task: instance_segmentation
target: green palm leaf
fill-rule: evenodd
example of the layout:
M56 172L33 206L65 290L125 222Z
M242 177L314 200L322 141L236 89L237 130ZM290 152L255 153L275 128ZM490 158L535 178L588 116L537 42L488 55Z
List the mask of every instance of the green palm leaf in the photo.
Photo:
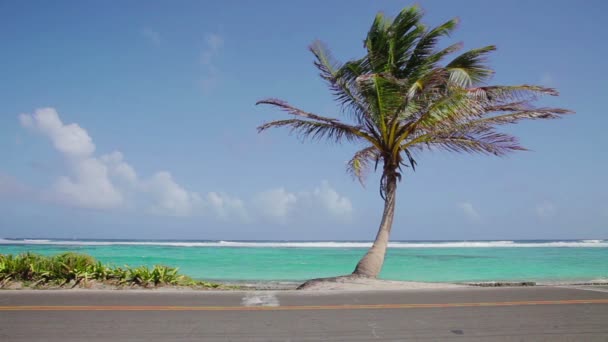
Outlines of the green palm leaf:
M262 132L270 128L287 127L291 133L294 133L302 139L321 140L325 139L332 140L336 142L340 142L344 139L348 141L353 142L362 139L361 136L357 135L353 129L330 123L322 122L309 121L297 119L290 119L288 120L279 120L266 123L258 127L258 132Z
M462 88L466 88L485 82L492 76L494 72L490 67L486 65L487 59L487 54L496 50L495 46L493 45L471 50L464 53L452 60L446 67L450 75L450 82Z
M381 156L378 149L374 146L369 146L365 148L356 152L352 158L347 164L347 172L357 179L364 186L366 177L371 168L372 162L375 166L380 162Z

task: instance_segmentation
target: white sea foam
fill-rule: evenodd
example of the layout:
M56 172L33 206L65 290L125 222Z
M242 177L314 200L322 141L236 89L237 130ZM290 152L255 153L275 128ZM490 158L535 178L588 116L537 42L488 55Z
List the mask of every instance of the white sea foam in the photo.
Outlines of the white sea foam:
M17 240L0 238L0 245L57 245L80 246L112 246L116 245L135 246L157 246L180 247L239 247L262 248L367 248L371 246L371 242L302 242L298 241L272 242L249 242L227 241L192 242L188 241L178 242L150 241L93 241L30 239ZM524 247L599 247L608 248L608 240L579 240L577 241L533 241L529 242L523 241L464 241L442 242L389 242L389 248L490 248L503 247L507 248Z
M39 243L43 243L52 242L51 240L39 239L24 239L23 241L26 243L30 243L34 244Z

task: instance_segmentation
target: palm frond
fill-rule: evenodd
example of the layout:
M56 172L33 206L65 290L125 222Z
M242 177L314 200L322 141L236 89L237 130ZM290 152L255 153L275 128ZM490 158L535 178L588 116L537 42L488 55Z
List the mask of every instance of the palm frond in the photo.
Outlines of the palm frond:
M404 148L401 150L405 153L409 163L409 166L413 169L411 170L415 171L417 163L413 156L413 154L408 148Z
M290 105L286 102L278 99L267 99L256 102L256 105L262 104L266 104L278 107L290 114L308 119L309 120L301 120L293 119L295 131L306 132L305 127L317 127L318 133L314 129L309 133L318 136L324 136L324 130L332 127L338 130L343 130L348 138L351 134L368 141L371 145L380 146L381 143L376 139L376 133L369 130L372 126L364 125L354 126L340 122L338 119L324 117L304 111ZM286 126L290 125L290 120L279 120L262 125L258 127L258 133L271 127ZM322 124L327 125L324 129ZM334 136L333 132L330 136ZM308 124L313 126L306 126ZM338 134L337 130L335 133Z
M286 102L278 99L270 98L271 99L266 99L256 102L256 105L266 104L278 107L284 111L292 115L297 116L303 117L309 119L325 122L332 123L336 123L340 121L336 119L324 117L304 111L298 108L294 107L290 105Z
M408 79L406 98L408 102L415 100L421 100L428 103L430 98L436 98L441 96L446 92L448 75L444 69L440 68L435 68L428 71L416 79Z
M409 59L416 44L420 37L426 30L425 26L421 24L423 12L416 5L408 8L403 9L393 21L389 30L390 39L389 48L389 59L386 64L385 72L390 72L396 74L402 69Z
M437 100L429 107L422 114L412 125L413 129L418 128L429 129L438 127L443 125L466 120L472 118L479 118L486 112L483 104L470 98L465 92L458 91L452 93Z
M525 85L504 86L500 85L494 86L488 86L472 88L468 89L469 94L479 100L483 100L490 101L497 104L514 101L524 102L527 101L533 101L544 95L554 96L558 96L559 94L557 90L553 88L523 84Z
M328 122L321 122L296 119L289 119L285 120L277 120L262 124L257 129L259 133L260 133L271 128L286 127L290 129L290 133L295 134L303 140L307 139L316 140L321 140L325 139L335 141L336 143L340 142L344 139L350 142L361 140L363 138L354 131L340 125Z
M381 158L379 150L374 146L369 146L365 148L356 152L352 158L347 164L347 173L351 174L354 178L358 179L361 184L365 186L364 182L367 175L371 168L372 162L377 166Z
M569 110L558 108L535 108L531 109L523 110L507 114L486 117L468 122L467 125L480 125L491 126L509 124L513 124L523 120L553 119L561 118L563 115L572 114L575 112Z
M349 74L350 69L343 69L344 65L336 61L324 44L319 41L315 41L309 48L315 57L314 64L320 72L320 76L328 83L330 90L336 100L341 106L343 111L351 115L358 124L362 124L369 120L367 113L366 104L359 94L354 81L357 75L353 77Z
M495 132L491 130L487 130L482 133L474 134L468 134L457 132L445 135L440 134L434 135L428 135L419 140L419 142L412 144L408 144L403 148L436 149L443 149L451 152L468 153L477 153L489 155L502 156L514 151L526 151L524 147L520 146L518 140L513 136L507 134Z
M497 49L492 45L476 49L470 50L460 55L447 64L446 68L450 74L450 82L464 88L487 81L494 73L490 67L486 65L487 59L487 54Z
M382 13L378 13L375 18L371 26L364 43L367 53L366 59L368 60L370 71L374 73L379 73L384 71L387 60L388 62L389 43L389 39L387 32L390 26L390 21L386 19Z
M439 52L435 52L435 48L439 40L443 36L448 36L456 27L458 23L458 19L452 19L442 24L423 34L418 41L416 46L400 73L399 77L413 79L418 79L428 71L434 68L435 64L441 60L446 55L459 49L460 44L455 44Z
M440 61L446 56L462 49L463 45L463 43L459 42L451 45L435 53L434 53L427 57L427 61L425 63L427 69L433 69L436 65L436 63Z
M400 90L401 88L398 82L389 74L370 74L361 76L357 78L357 83L362 95L365 97L366 101L370 106L370 114L378 132L382 139L386 140L389 133L389 122L398 115L404 103Z

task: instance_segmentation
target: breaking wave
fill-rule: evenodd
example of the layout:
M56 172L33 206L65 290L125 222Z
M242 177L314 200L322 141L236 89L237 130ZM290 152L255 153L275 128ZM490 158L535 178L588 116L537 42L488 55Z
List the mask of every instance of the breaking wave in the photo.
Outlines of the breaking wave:
M26 239L0 239L0 245L52 245L75 246L139 246L198 247L238 247L261 248L367 248L371 246L371 242L313 241L309 242L303 241L205 241L198 242L192 241L136 241L72 240ZM608 240L566 240L564 241L472 241L404 242L397 241L389 243L389 248L493 248L502 247L506 248L525 247L601 247L608 248Z

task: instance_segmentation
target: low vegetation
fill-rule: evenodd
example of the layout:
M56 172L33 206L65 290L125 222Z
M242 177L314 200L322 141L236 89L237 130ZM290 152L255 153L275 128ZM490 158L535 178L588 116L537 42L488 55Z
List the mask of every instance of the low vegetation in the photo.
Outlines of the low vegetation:
M20 255L0 255L0 288L12 287L11 285L20 284L26 287L67 287L72 288L77 286L84 287L104 286L121 287L142 287L183 286L201 288L217 288L222 285L207 282L199 281L178 273L178 268L156 265L150 268L146 266L134 267L113 267L102 263L89 255L74 253L67 253L51 256L47 256L28 252Z

